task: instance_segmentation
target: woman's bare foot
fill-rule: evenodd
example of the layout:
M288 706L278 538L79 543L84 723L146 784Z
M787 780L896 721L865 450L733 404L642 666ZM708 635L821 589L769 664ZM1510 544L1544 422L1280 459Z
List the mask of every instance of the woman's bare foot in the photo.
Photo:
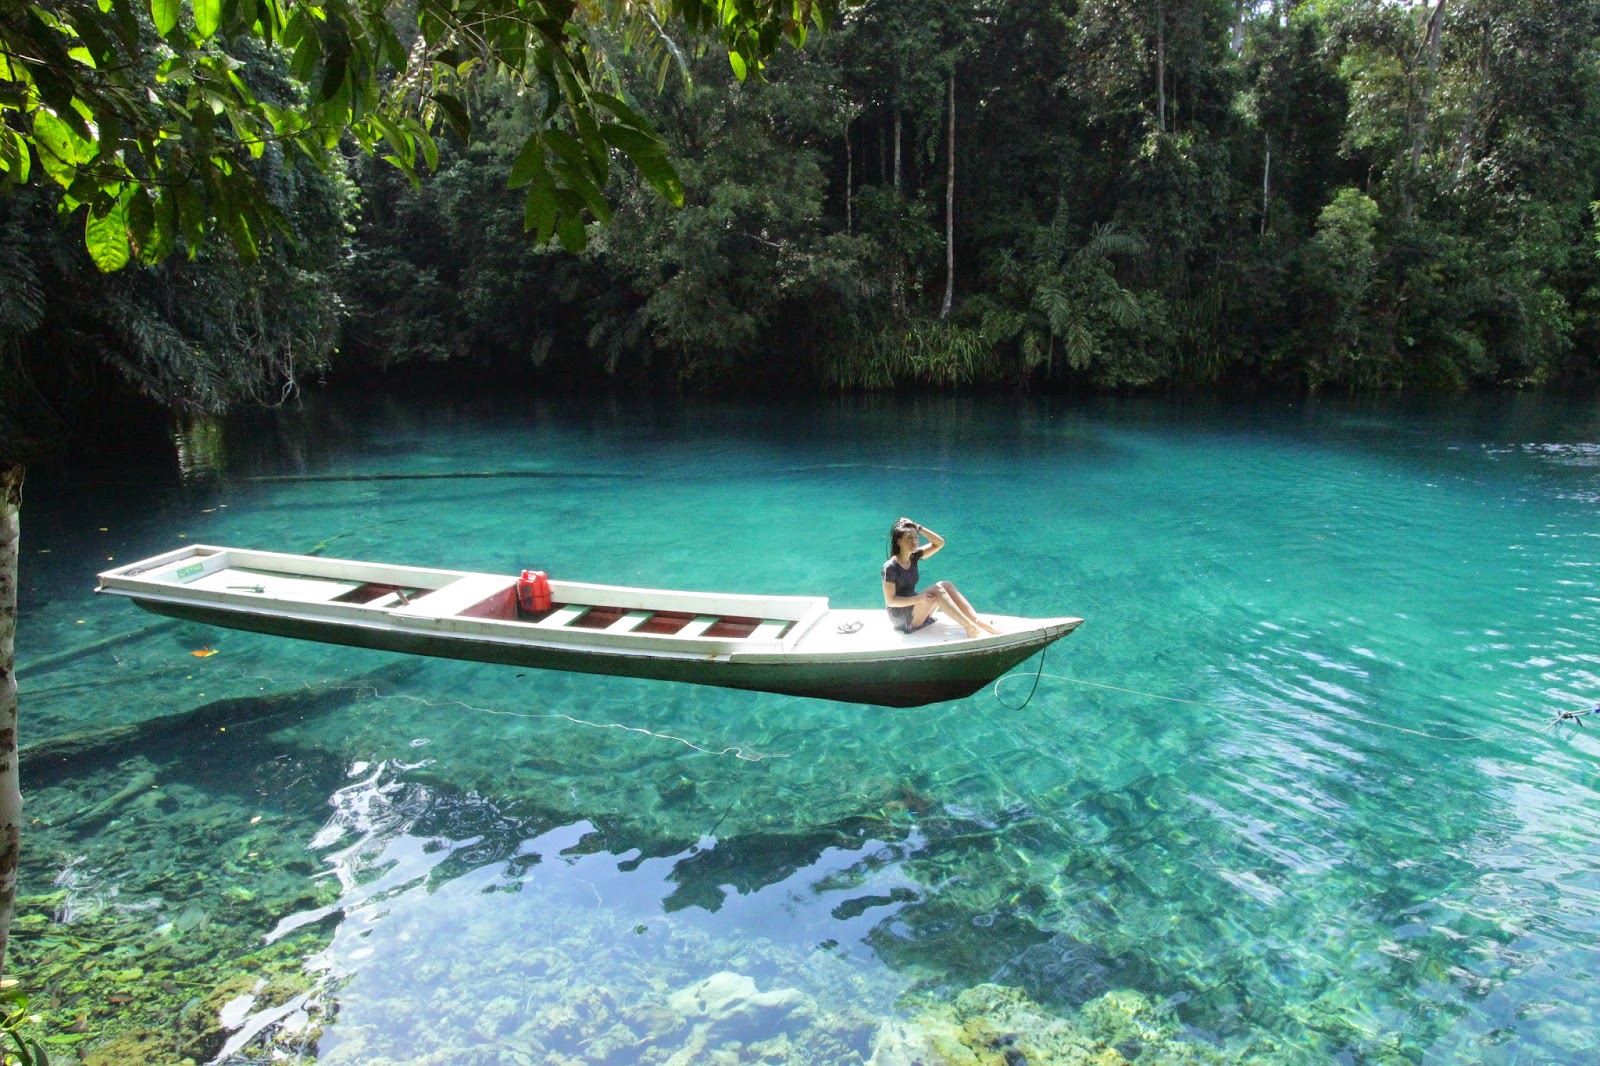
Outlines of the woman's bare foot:
M992 635L1000 635L1002 631L990 622L979 620L978 624L983 630Z

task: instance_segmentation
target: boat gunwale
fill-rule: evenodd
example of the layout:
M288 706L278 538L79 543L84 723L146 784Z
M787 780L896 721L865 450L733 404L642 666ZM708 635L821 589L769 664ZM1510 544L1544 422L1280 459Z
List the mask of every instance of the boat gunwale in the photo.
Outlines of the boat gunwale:
M399 577L448 578L443 583L409 582L427 587L429 593L437 592L462 579L487 578L505 581L507 589L515 584L516 578L484 572L390 564L205 545L192 545L99 573L101 588L189 588L188 583L150 578L145 575L201 555L209 560L222 556L225 562L212 570L258 568L290 577L409 584ZM799 623L828 602L826 597L636 587L551 579L552 596L564 603L663 610L676 609L657 605L662 599L710 606L721 600L732 605L715 613L757 615ZM311 602L297 599L285 599L272 602ZM420 608L424 597L419 595L413 602ZM255 602L248 595L238 602ZM427 611L408 612L426 616ZM455 617L454 612L437 617Z
M1082 619L1066 618L1027 621L1041 623L1022 630L946 643L884 645L847 651L810 651L777 641L751 641L747 638L678 637L668 634L633 633L611 634L602 630L534 629L524 622L453 616L398 616L361 605L294 602L299 609L284 609L285 602L256 599L219 600L136 592L128 589L101 587L98 592L126 597L141 605L143 601L258 617L266 615L303 623L347 625L379 633L426 635L469 644L474 642L631 657L716 658L752 665L804 662L818 664L883 662L961 658L996 653L1031 644L1045 645L1076 628ZM853 614L859 611L823 612Z
M805 637L831 615L850 621L874 612L864 609L834 609L826 597L710 593L551 581L552 593L567 596L561 602L587 606L646 607L647 603L618 603L610 593L625 593L624 601L660 596L672 602L721 606L701 613L783 618L765 605L804 606L780 639L625 632L567 627L540 627L537 622L465 615L462 606L448 613L428 613L423 595L400 607L286 597L195 587L187 583L143 577L195 558L222 561L195 579L228 570L255 568L293 578L394 583L409 577L449 578L428 590L437 593L464 579L491 578L512 590L517 579L479 572L374 563L196 544L100 573L98 592L169 605L255 616L272 615L291 622L356 626L376 633L425 634L449 640L619 656L722 660L756 666L803 662L819 665L981 657L1031 645L1045 646L1078 627L1082 618L1015 619L1028 627L998 634L949 641L881 643L854 649L800 647ZM598 601L589 605L567 594L579 590ZM694 609L687 606L647 605L656 610Z
M783 636L776 639L606 631L573 627L540 627L536 621L472 616L462 612L516 586L516 578L479 572L385 564L202 545L191 545L100 573L99 592L179 607L189 606L253 616L269 614L301 622L352 625L379 632L426 633L466 640L607 654L680 655L687 658L726 657L748 648L785 654L830 610L827 598L654 589L552 580L551 590L563 603L588 607L612 607L760 618L787 622ZM500 586L471 604L456 604L442 612L429 611L425 594L397 607L200 587L172 578L184 562L203 558L208 569L194 580L233 570L258 570L288 578L425 585L429 594L443 592L459 582L476 579Z

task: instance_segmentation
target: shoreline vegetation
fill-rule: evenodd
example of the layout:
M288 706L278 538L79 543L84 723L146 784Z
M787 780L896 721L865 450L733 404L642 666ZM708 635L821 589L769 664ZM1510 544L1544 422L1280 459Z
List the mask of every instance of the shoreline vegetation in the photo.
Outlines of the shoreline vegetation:
M226 246L177 244L194 255L100 274L75 228L59 225L60 191L34 184L1 198L0 411L14 452L46 447L104 426L277 402L322 379L511 378L544 390L629 385L653 390L785 394L910 389L1091 393L1200 389L1219 393L1492 389L1592 385L1600 368L1600 276L1592 202L1600 192L1600 2L1258 3L1189 0L1138 10L1112 3L947 4L873 0L796 49L771 55L764 80L736 78L719 49L685 59L694 87L619 67L621 92L650 114L683 180L683 206L663 200L642 172L612 167L603 190L614 214L563 247L528 235L523 191L505 187L515 157L540 122L540 103L505 78L481 77L467 98L473 141L440 132L437 167L412 184L391 165L350 150L320 164L272 150L247 164L290 231L248 262ZM239 41L243 74L260 90L294 84L281 55Z

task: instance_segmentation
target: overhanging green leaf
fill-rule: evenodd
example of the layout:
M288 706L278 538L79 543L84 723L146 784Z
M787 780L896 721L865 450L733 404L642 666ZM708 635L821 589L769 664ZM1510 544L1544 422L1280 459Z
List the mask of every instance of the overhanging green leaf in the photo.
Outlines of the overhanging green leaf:
M164 37L172 32L177 24L181 8L180 0L151 0L150 4L152 17L158 33Z
M527 138L513 163L508 181L508 188L516 189L528 184L534 180L538 173L546 171L545 144L537 132Z
M451 94L437 93L431 97L441 110L455 135L464 143L470 143L472 132L472 123L467 110L460 100Z
M586 232L581 217L575 213L562 213L557 222L557 231L563 247L572 254L580 254L586 246Z
M552 236L557 214L557 204L553 186L546 175L546 181L531 183L525 196L524 211L524 232L533 232L537 242L542 244Z
M221 23L222 7L222 0L193 0L192 4L196 29L202 40L208 40L215 35Z
M109 273L120 269L127 264L130 254L127 223L128 211L128 198L124 194L103 211L90 210L85 226L85 245L96 267L102 272Z

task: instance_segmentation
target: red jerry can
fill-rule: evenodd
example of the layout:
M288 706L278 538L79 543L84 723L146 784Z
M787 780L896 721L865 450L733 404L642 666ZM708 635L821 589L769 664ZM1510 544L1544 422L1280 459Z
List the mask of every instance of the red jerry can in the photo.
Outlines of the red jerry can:
M552 595L546 572L523 570L517 584L518 606L523 613L536 613L550 610L552 603Z

